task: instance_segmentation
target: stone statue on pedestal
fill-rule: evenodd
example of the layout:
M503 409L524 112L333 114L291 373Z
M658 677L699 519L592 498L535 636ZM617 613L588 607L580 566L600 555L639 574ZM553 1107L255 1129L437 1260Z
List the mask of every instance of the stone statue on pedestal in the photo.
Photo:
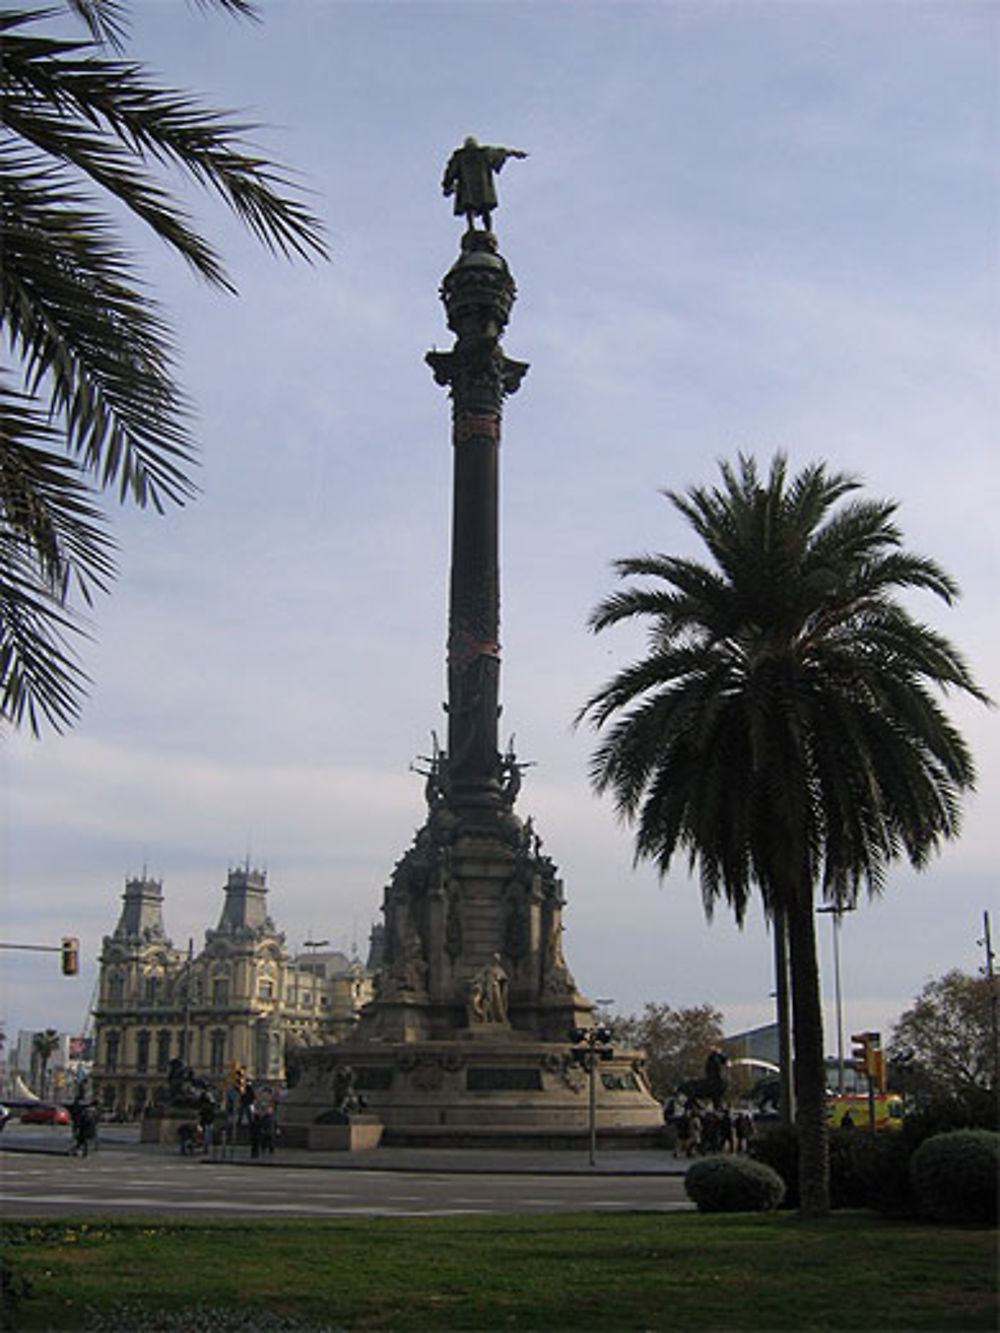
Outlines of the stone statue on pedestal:
M527 153L521 150L479 144L474 137L470 136L451 155L446 166L441 187L446 196L455 195L454 212L456 216L466 215L469 230L475 230L475 217L483 217L485 231L491 231L491 212L498 204L494 175L499 172L508 158L527 158Z
M509 977L500 962L499 955L495 954L492 960L478 969L471 979L468 988L467 1015L469 1027L508 1024L508 1001Z

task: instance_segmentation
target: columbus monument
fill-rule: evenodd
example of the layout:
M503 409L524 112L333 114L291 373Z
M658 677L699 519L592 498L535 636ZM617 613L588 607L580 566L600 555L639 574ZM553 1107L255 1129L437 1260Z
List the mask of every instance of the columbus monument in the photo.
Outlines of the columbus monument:
M506 355L501 344L517 292L491 224L497 201L495 178L507 160L527 154L466 140L448 159L442 185L466 225L457 259L443 279L440 292L454 345L425 356L436 383L449 391L454 466L447 669L447 740L422 761L427 817L393 870L383 896L384 957L373 1001L347 1041L297 1051L283 1119L288 1142L323 1147L328 1127L362 1108L383 1125L383 1142L401 1144L582 1143L593 1112L602 1139L647 1141L662 1125L661 1110L650 1092L641 1052L617 1050L605 1043L591 1081L580 1046L594 1031L593 1004L578 992L563 950L563 883L531 820L516 811L525 768L510 745L500 750L500 591L498 545L499 446L504 399L518 390L529 366Z

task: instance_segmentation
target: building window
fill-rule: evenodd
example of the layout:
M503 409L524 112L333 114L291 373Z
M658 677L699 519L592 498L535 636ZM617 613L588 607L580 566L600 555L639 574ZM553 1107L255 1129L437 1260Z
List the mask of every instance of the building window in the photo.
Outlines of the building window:
M117 1072L119 1064L121 1043L120 1033L116 1031L109 1031L106 1037L106 1054L105 1065L108 1073Z
M271 1000L274 998L274 982L269 979L261 979L259 983L258 993L260 999Z
M137 1040L137 1050L136 1067L138 1072L143 1073L147 1071L149 1066L150 1042L150 1034L148 1030L142 1030L138 1033Z
M229 996L229 985L228 978L222 977L218 977L213 980L212 985L212 1004L218 1006L223 1006L228 1004Z
M152 1005L157 1003L159 998L161 977L157 974L149 974L145 980L145 999L147 1003Z
M169 1066L172 1034L170 1030L159 1030L157 1037L157 1055L156 1066L158 1071L166 1072Z
M223 1073L225 1064L226 1031L222 1029L216 1029L211 1032L210 1041L210 1073L217 1075Z
M124 995L124 977L119 971L111 974L108 983L108 999L109 1003L117 1004L122 1002Z

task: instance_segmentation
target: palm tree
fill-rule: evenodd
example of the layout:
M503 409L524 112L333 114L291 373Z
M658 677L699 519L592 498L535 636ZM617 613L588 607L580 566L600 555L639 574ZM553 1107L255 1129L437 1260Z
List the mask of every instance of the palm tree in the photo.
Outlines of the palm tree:
M140 64L122 58L128 0L66 0L69 9L87 28L70 39L53 35L54 8L0 8L0 94L3 106L0 157L0 320L16 366L0 378L0 720L38 733L42 719L58 730L76 719L87 681L70 645L83 628L70 596L89 602L114 576L114 547L100 502L102 491L117 491L120 500L158 509L191 498L194 455L186 404L174 378L174 353L167 325L115 231L114 212L122 205L183 258L196 274L221 290L234 291L219 256L195 228L163 177L171 168L219 196L270 250L308 258L326 254L319 223L290 193L288 177L249 147L243 136L252 129L171 90L152 85ZM235 14L254 14L249 0L214 0Z
M862 886L873 896L884 889L887 864L902 855L921 868L941 842L958 833L960 796L974 785L974 766L967 746L940 708L934 690L952 686L988 703L954 646L914 618L896 598L898 591L928 590L950 603L959 590L936 563L903 551L893 503L853 497L860 482L816 463L789 480L784 457L777 455L764 482L750 457L722 467L722 486L664 494L704 542L715 566L658 553L617 560L618 576L653 580L613 592L596 607L589 622L595 631L637 618L649 624L649 652L594 693L578 716L606 731L590 761L595 790L612 792L618 814L635 827L635 860L650 859L664 878L678 849L698 872L707 916L722 897L741 923L755 886L768 916L785 915L789 946L801 1204L804 1216L823 1216L830 1206L821 1002L814 922L814 896L843 907L854 905Z
M32 1040L32 1065L37 1068L40 1087L40 1097L44 1101L46 1097L48 1066L51 1057L59 1047L59 1034L55 1029L49 1028L43 1031L34 1033Z

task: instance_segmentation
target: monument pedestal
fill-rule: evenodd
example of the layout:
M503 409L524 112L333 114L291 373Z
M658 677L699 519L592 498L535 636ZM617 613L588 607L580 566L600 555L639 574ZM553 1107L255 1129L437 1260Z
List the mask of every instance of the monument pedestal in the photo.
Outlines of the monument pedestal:
M289 1146L318 1146L318 1123L331 1107L338 1068L350 1067L357 1096L384 1127L381 1141L388 1146L565 1146L585 1142L589 1129L589 1078L569 1043L546 1043L508 1035L490 1040L477 1033L471 1040L406 1043L350 1042L298 1052L298 1080L282 1105L282 1131ZM618 1145L647 1146L661 1138L662 1115L645 1078L643 1053L622 1050L599 1062L595 1072L596 1126L602 1140L613 1136Z
M383 1124L377 1116L362 1113L349 1115L341 1121L329 1123L314 1123L308 1126L305 1146L312 1151L344 1151L348 1152L372 1150L379 1146L383 1135ZM296 1135L289 1134L287 1126L283 1131L285 1141L291 1146L297 1146L292 1140Z

